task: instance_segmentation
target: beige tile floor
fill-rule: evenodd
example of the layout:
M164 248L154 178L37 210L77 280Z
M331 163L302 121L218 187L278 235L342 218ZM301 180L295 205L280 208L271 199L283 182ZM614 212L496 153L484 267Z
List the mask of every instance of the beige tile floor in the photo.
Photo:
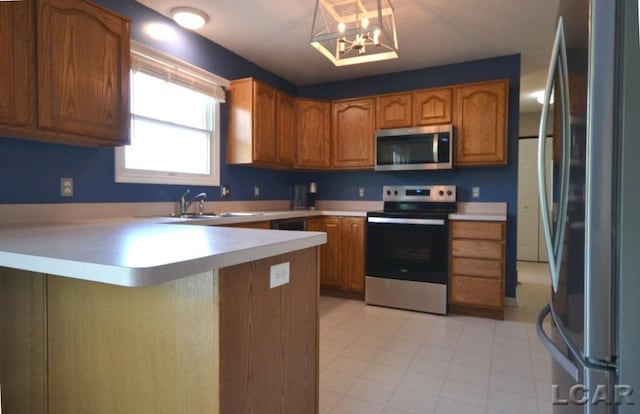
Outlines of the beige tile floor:
M359 301L322 296L320 306L320 413L341 414L404 414L408 413L433 414L496 414L501 413L534 414L551 413L550 359L536 337L533 320L546 301L548 290L546 264L518 263L520 284L518 288L518 307L508 308L505 322L455 315L441 316L365 305Z

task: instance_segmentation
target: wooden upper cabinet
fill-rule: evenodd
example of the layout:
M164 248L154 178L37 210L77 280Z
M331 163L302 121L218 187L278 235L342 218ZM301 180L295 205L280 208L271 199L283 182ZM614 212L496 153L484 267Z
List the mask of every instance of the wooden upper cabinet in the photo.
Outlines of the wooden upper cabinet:
M414 107L414 125L421 126L452 123L452 91L449 87L442 89L432 89L419 91L415 92L413 97Z
M331 103L327 101L300 98L296 100L296 111L295 115L296 123L296 135L297 139L296 152L296 167L303 168L327 168L331 166Z
M25 0L15 3L1 3L0 8L0 60L8 63L0 72L0 87L3 95L0 99L0 132L8 136L87 146L114 146L127 144L129 140L130 117L129 100L130 45L129 36L129 20L93 3L83 0Z
M229 87L229 129L227 147L227 163L233 164L256 165L274 167L292 167L294 163L295 113L295 100L290 96L270 86L251 78L245 78L232 81Z
M277 124L278 146L278 164L282 166L293 167L295 158L295 99L292 97L282 92L278 92L277 99L278 110L277 111Z
M127 143L129 134L129 76L130 64L129 23L125 20L104 8L82 0L41 0L38 15L38 33L39 127L73 134L100 137L118 144Z
M376 124L378 129L385 128L396 128L411 127L413 119L412 115L413 109L413 95L410 93L402 93L400 94L384 95L376 97Z
M334 101L332 105L332 159L331 166L339 168L372 168L374 159L375 109L375 98L370 98Z
M258 162L271 163L276 163L278 159L277 124L277 90L269 86L253 81L253 123L252 127L253 143L253 160Z
M507 115L508 80L494 81L461 86L454 88L455 116L454 122L455 132L455 166L505 165L507 161Z
M0 3L0 60L1 64L0 77L0 124L26 127L35 124L36 81L35 50L35 36L33 24L31 20L35 13L33 1L25 1Z
M234 164L274 165L278 162L277 116L278 103L277 99L278 91L274 88L259 82L252 78L246 78L232 81L229 87L229 125L227 149L227 163Z
M441 89L429 89L397 94L377 96L377 118L376 122L378 128L397 128L443 124L452 123L452 88L443 88Z

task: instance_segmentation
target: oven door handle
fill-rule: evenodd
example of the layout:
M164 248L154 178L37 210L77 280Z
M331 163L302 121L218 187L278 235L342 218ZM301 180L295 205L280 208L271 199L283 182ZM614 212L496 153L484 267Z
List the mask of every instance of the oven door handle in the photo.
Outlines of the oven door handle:
M433 225L444 226L447 222L443 219L425 219L403 218L377 217L368 217L367 221L370 223L391 224L406 224L429 225Z

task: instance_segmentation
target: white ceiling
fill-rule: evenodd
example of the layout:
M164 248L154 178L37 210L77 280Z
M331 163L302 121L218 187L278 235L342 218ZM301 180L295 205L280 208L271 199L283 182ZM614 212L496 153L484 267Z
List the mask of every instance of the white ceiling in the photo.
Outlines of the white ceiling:
M205 11L210 17L209 22L197 32L224 47L299 86L331 81L442 65L517 53L522 55L520 112L536 112L540 107L529 94L544 87L547 66L554 36L558 0L392 0L396 15L400 58L392 60L337 68L309 44L316 0L137 0L167 17L174 6L190 6Z

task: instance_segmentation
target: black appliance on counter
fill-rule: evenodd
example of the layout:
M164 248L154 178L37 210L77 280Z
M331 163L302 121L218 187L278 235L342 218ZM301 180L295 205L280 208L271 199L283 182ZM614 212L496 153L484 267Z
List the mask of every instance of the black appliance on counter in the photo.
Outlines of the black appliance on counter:
M447 314L447 303L449 240L449 229L448 214L457 211L455 186L424 186L383 186L383 211L371 212L367 213L367 233L365 302L369 304L441 314Z
M311 210L315 209L315 205L317 193L317 185L314 181L307 184L295 184L290 186L290 208L293 210Z

